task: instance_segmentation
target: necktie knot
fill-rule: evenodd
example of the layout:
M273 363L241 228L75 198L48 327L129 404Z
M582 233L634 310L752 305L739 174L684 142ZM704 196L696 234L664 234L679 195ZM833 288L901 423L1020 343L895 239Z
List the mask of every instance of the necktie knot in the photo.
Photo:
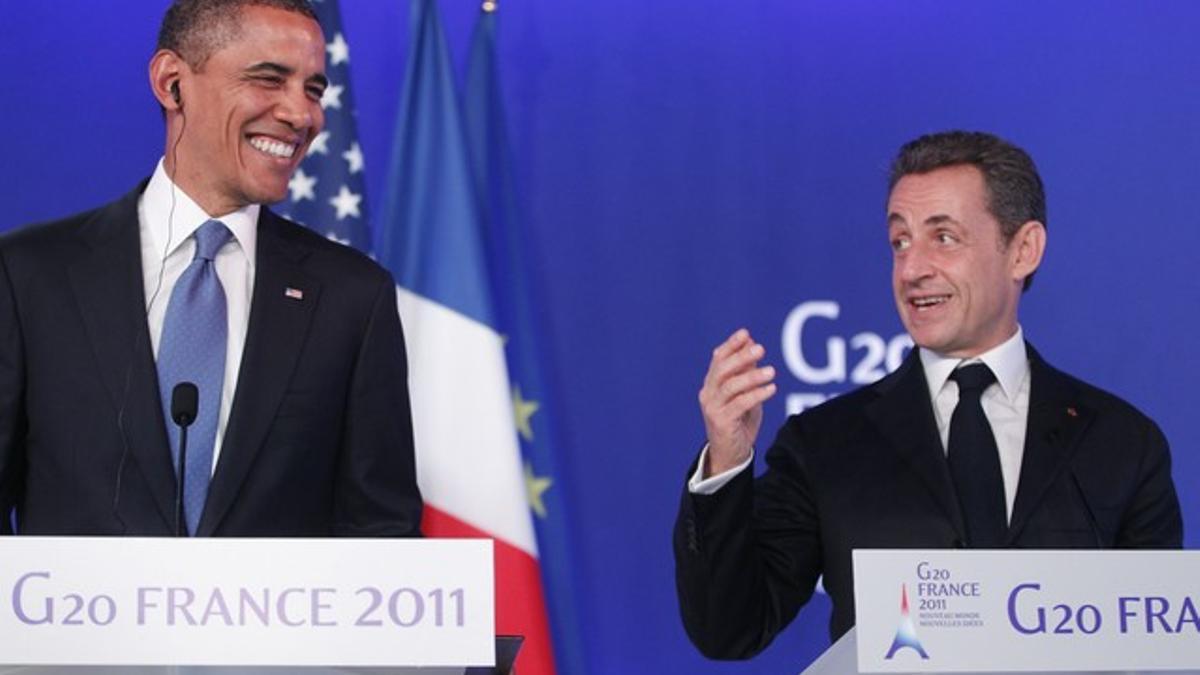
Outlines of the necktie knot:
M987 365L980 362L961 367L952 372L950 378L957 383L961 397L969 395L978 397L989 386L996 381L995 375Z
M217 220L208 220L195 232L196 248L194 259L213 260L220 249L231 238L231 232L223 223Z

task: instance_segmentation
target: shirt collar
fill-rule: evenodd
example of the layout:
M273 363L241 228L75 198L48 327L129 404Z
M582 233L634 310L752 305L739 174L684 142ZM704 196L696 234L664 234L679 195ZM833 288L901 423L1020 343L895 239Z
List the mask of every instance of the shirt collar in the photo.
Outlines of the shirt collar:
M919 353L932 400L941 392L952 372L962 363L980 361L986 364L994 373L1004 395L1009 401L1013 400L1028 370L1028 357L1023 337L1023 331L1018 324L1017 331L1009 339L984 353L969 359L944 356L924 348L919 348Z
M144 216L148 221L143 224L155 251L164 252L164 257L170 255L202 225L213 217L208 214L189 196L171 180L165 169L164 162L161 158L141 198ZM252 268L255 260L257 225L261 205L251 204L231 213L215 218L225 224L245 254L248 263Z

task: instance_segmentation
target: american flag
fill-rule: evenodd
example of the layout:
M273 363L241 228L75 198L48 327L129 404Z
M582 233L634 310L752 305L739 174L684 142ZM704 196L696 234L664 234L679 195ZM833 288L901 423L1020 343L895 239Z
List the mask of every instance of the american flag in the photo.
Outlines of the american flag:
M341 18L337 0L320 0L312 3L326 37L326 75L330 82L320 103L325 113L325 126L310 146L305 157L289 182L289 197L274 206L279 213L320 233L331 239L367 252L372 248L366 197L363 155L359 144L349 69L350 59L349 48L342 30Z

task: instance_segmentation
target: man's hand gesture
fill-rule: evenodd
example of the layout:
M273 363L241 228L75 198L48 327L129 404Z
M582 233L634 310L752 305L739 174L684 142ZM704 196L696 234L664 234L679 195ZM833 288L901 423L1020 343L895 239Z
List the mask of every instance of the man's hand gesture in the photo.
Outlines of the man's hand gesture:
M776 386L772 381L776 372L772 366L759 367L758 363L765 353L764 347L753 340L746 329L740 329L715 350L699 396L708 442L707 463L702 474L707 477L719 474L744 462L749 455L761 425L763 414L763 402L775 394Z

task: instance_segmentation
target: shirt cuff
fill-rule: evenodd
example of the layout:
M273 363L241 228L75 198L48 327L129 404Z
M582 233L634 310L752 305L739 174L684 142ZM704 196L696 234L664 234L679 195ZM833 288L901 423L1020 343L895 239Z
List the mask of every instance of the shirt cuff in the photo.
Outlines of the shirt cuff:
M753 448L747 459L740 464L717 475L705 479L702 474L707 460L708 446L706 443L702 451L695 471L688 482L688 489L691 494L712 495L729 482L738 474L753 463L754 453Z

